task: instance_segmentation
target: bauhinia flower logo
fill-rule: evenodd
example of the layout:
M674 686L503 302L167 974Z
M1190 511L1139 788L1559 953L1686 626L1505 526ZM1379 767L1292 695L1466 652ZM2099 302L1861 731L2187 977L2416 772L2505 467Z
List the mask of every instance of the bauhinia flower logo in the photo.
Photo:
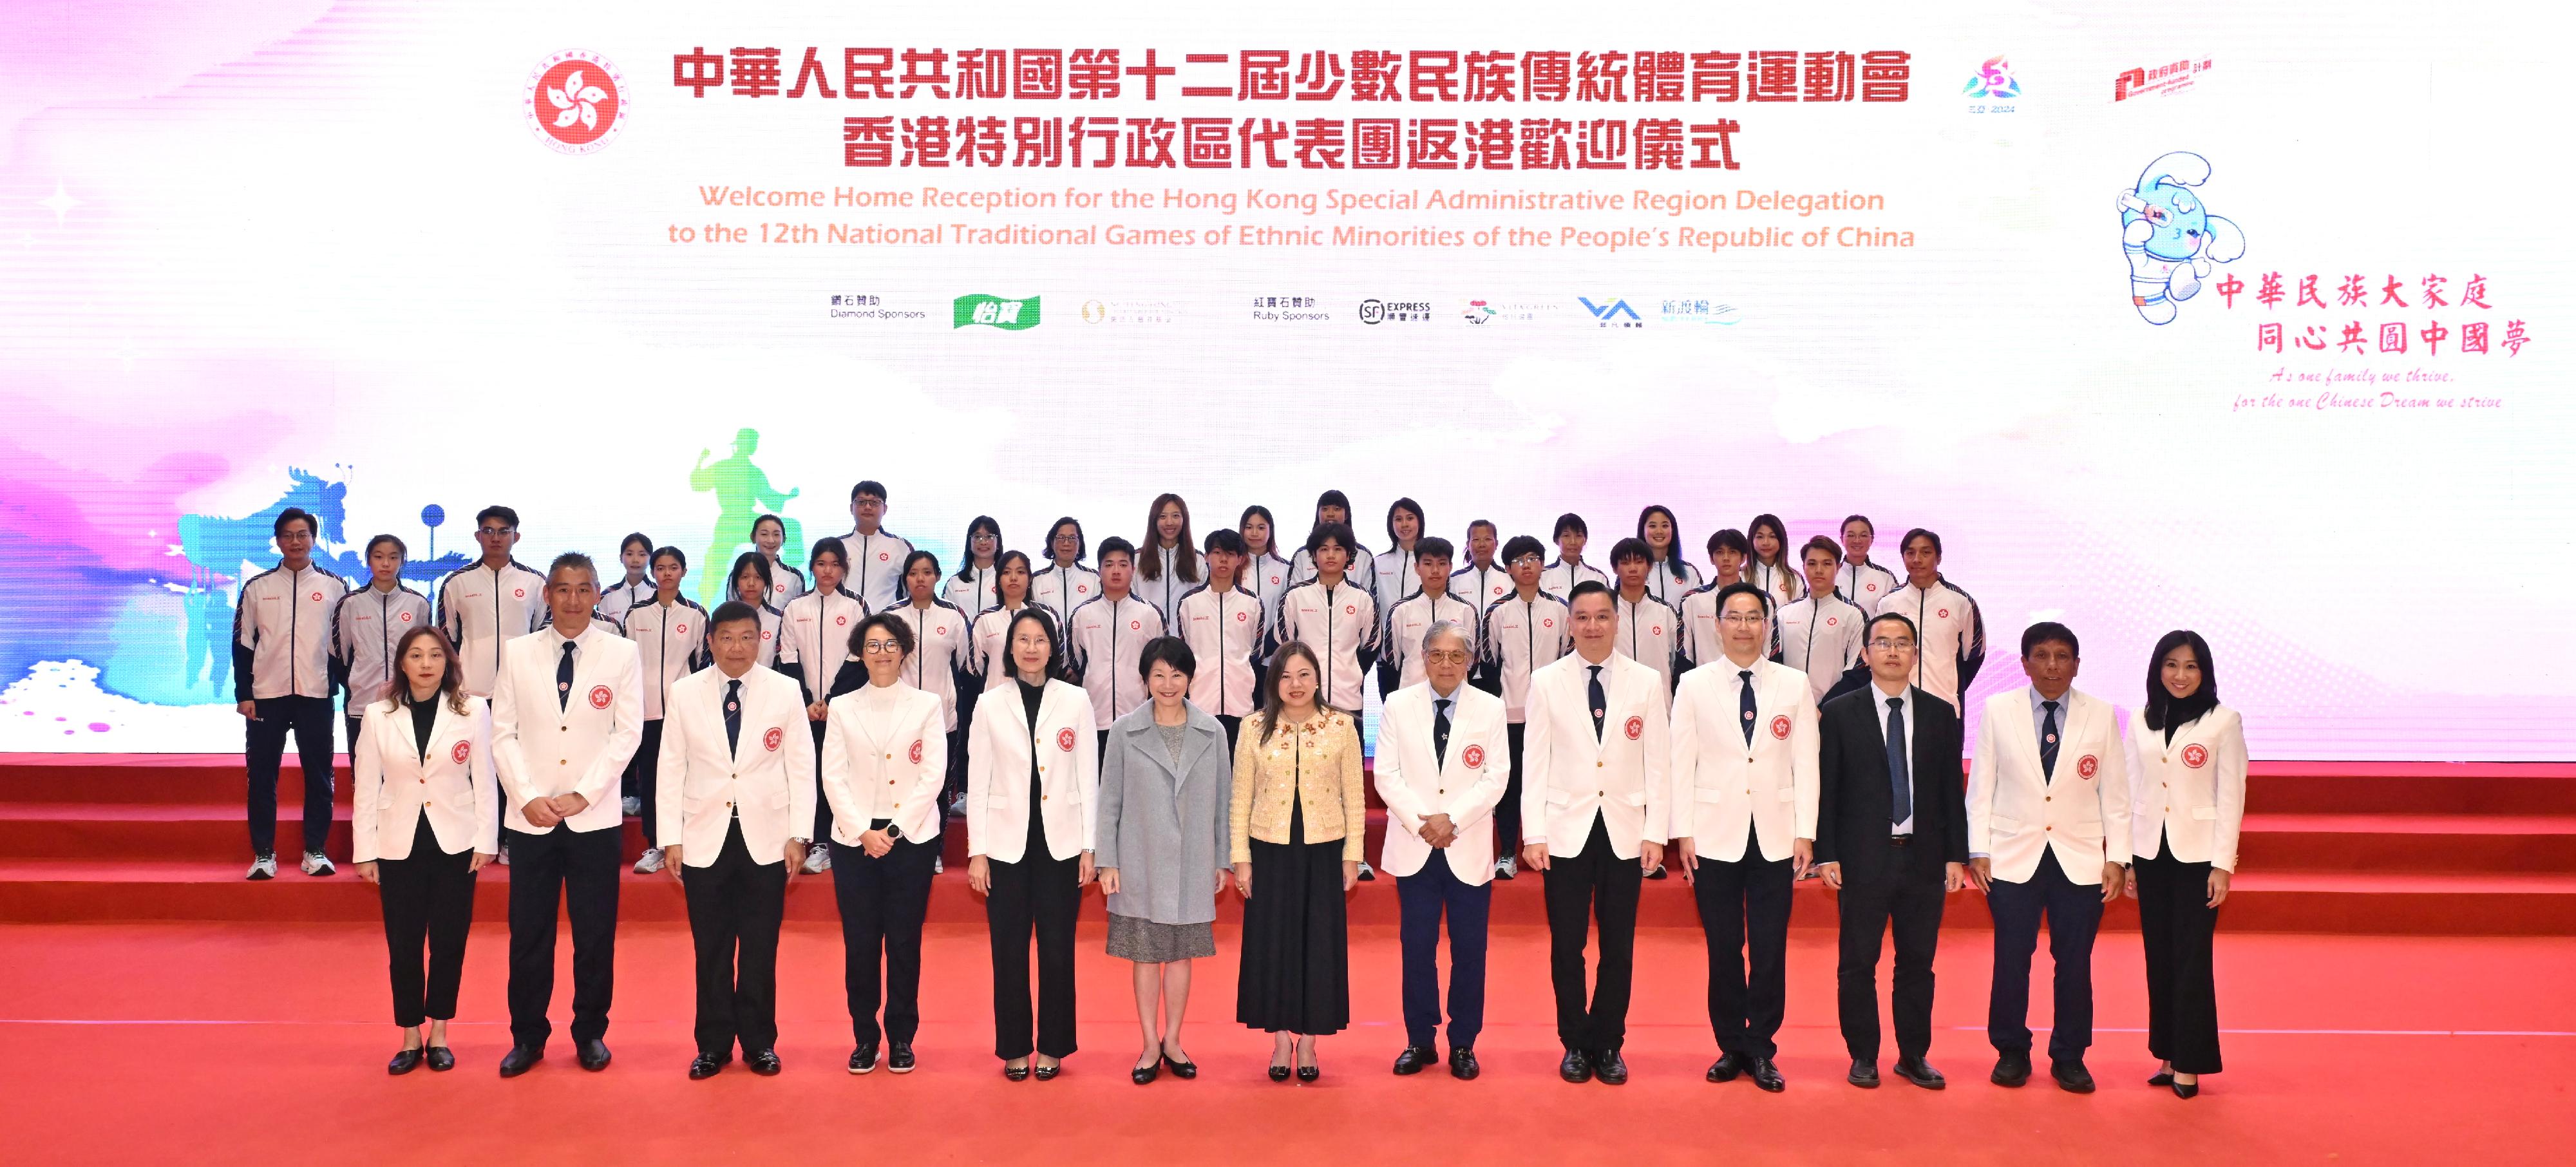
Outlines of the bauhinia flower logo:
M523 101L528 122L541 141L563 154L586 154L604 147L627 120L621 77L613 65L597 54L577 50L558 53L542 61L532 72Z

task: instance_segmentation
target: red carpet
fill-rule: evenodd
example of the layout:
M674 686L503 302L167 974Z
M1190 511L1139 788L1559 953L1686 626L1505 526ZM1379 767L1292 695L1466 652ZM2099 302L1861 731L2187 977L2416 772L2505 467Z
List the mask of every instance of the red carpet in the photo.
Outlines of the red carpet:
M499 1081L505 932L479 926L470 949L454 1073L389 1079L380 1068L399 1040L387 1017L380 932L361 924L14 925L0 931L0 1093L15 1116L9 1163L507 1163L830 1162L1322 1163L1326 1162L1973 1163L2555 1163L2576 1127L2566 1082L2576 1071L2576 940L2553 938L2381 938L2221 933L2218 968L2228 1067L2191 1103L2148 1088L2140 965L2134 934L2106 935L2096 958L2098 1095L1993 1088L1981 1025L1988 960L1985 932L1945 934L1933 1061L1952 1081L1939 1095L1893 1081L1873 1093L1848 1088L1832 1011L1831 936L1803 931L1793 941L1784 1095L1699 1080L1712 1051L1702 1020L1703 957L1695 933L1646 931L1624 1089L1556 1081L1541 930L1498 930L1481 1081L1392 1078L1385 1069L1401 1042L1392 931L1365 927L1354 935L1357 1028L1322 1042L1322 1082L1274 1086L1262 1076L1269 1040L1231 1023L1234 938L1201 969L1185 1039L1204 1076L1137 1089L1124 1079L1137 1042L1123 964L1102 956L1096 927L1081 937L1081 1050L1057 1082L1005 1082L990 1055L989 971L980 927L934 928L918 1074L850 1077L835 928L792 924L782 955L782 1077L761 1080L735 1067L710 1082L687 1082L689 959L684 927L635 925L622 932L611 1069L591 1076L572 1064L559 979L558 1034L547 1061L523 1080Z
M2244 866L2224 918L2229 930L2423 934L2576 934L2576 765L2257 762L2241 849ZM246 885L240 759L219 755L0 755L0 921L59 922L153 919L366 921L378 918L373 894L352 878L307 880L291 871L273 884ZM963 885L963 830L947 831L952 871L931 901L934 921L980 922L982 908ZM1647 926L1697 927L1685 887L1671 880L1648 885L1640 916ZM1496 922L1537 925L1544 919L1538 880L1524 879L1497 887ZM627 896L628 920L684 920L678 888L664 879ZM1380 881L1354 893L1353 920L1390 925L1397 919L1392 883ZM790 891L791 919L835 920L829 888L808 880ZM1813 881L1801 886L1794 920L1801 927L1832 927L1832 899ZM297 833L300 780L290 761L281 793L280 837L291 851ZM1987 928L1982 898L1965 892L1951 898L1952 927ZM499 919L507 872L494 870L481 887L482 918ZM348 837L344 796L329 850L345 860ZM2135 928L2134 906L2126 900L2112 908L2107 927ZM629 821L629 855L641 849L640 831ZM1384 823L1373 814L1371 855Z

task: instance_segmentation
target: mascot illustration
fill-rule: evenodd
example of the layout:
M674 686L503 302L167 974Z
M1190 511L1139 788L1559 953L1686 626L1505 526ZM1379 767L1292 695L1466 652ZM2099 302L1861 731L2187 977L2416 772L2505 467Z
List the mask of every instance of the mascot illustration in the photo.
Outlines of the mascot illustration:
M2123 246L2131 272L2132 301L2143 320L2158 326L2176 319L2178 302L2195 297L2213 263L2230 263L2243 255L2247 246L2241 229L2232 221L2208 213L2197 191L2211 175L2210 163L2197 154L2177 151L2160 156L2143 170L2134 188L2118 196Z

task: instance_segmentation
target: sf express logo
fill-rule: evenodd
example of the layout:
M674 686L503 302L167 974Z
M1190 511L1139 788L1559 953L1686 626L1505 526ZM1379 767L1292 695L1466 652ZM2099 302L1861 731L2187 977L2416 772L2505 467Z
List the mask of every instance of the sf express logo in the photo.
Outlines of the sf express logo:
M569 50L545 58L531 71L522 103L528 125L539 140L560 154L585 155L605 148L622 128L628 116L620 73L605 57L583 50Z

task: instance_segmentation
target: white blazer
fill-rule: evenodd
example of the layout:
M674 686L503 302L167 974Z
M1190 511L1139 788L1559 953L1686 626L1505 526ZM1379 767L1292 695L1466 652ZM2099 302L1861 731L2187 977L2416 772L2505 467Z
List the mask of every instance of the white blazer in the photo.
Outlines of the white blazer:
M907 841L922 842L938 836L943 821L938 798L945 781L947 748L944 707L938 695L899 682L894 686L902 702L883 741L869 734L856 700L870 688L864 681L861 687L829 701L821 762L822 788L834 815L833 837L846 846L857 847L873 820L879 788L892 787L890 819Z
M1050 857L1061 861L1095 849L1099 753L1095 710L1085 688L1050 678L1044 687L1036 726L1030 726L1017 682L988 693L976 706L968 738L967 793L968 852L1011 864L1025 859L1030 812L1029 781L1033 753L1040 783L1043 819Z
M1501 698L1462 682L1455 693L1445 758L1435 755L1433 732L1436 711L1431 687L1427 680L1401 689L1385 700L1374 763L1376 789L1388 809L1390 829L1385 833L1379 867L1397 877L1416 875L1436 851L1419 836L1425 818L1435 814L1448 814L1458 836L1442 853L1455 877L1472 887L1491 881L1495 859L1493 831L1485 824L1507 789L1509 773L1508 723Z
M487 856L498 851L499 808L488 706L483 698L465 697L467 712L456 714L440 696L427 757L424 761L409 708L386 712L381 701L366 702L353 754L353 862L409 859L419 816L425 812L441 850L451 855L469 848Z
M1966 788L1967 835L1970 854L1990 856L1992 878L2018 883L2032 879L2044 850L2053 851L2066 878L2079 885L2099 885L2103 863L2129 863L2131 850L2130 790L2115 710L2106 702L2070 687L2066 699L2054 781L2043 775L2028 686L1993 696L1985 704Z
M1624 860L1640 856L1640 842L1665 843L1668 836L1668 716L1664 679L1650 667L1613 652L1601 673L1607 703L1602 731L1596 741L1588 700L1588 662L1573 651L1531 674L1524 732L1523 834L1525 843L1545 843L1551 855L1575 855L1585 846L1597 818L1605 822L1613 853Z
M2221 704L2179 729L2168 745L2163 731L2146 728L2143 711L2132 715L2126 760L2135 790L2132 806L2132 855L2151 859L2161 852L2160 840L2170 843L2174 859L2192 863L2208 862L2220 870L2236 871L2248 772L2248 757L2240 714Z
M577 639L575 679L564 701L557 701L558 637L551 628L512 639L502 646L502 661L492 700L493 745L500 787L506 793L505 826L522 833L537 833L522 812L528 801L568 793L582 794L588 806L568 821L573 832L619 829L623 817L617 790L623 770L641 743L644 679L638 647L601 620L594 620Z
M745 848L756 864L784 863L786 840L810 836L815 815L815 753L799 682L773 670L754 665L741 679L738 743L728 743L723 707L728 678L716 667L705 668L674 681L663 701L664 714L656 783L658 846L683 845L683 865L702 869L717 862L733 819L738 816Z
M1722 655L1684 674L1674 700L1671 729L1671 834L1694 839L1697 858L1737 863L1748 854L1748 832L1758 840L1761 858L1775 863L1792 857L1792 839L1816 837L1820 786L1818 713L1806 675L1796 669L1761 658L1751 666L1756 707L1750 744L1746 744L1737 673L1743 669Z

